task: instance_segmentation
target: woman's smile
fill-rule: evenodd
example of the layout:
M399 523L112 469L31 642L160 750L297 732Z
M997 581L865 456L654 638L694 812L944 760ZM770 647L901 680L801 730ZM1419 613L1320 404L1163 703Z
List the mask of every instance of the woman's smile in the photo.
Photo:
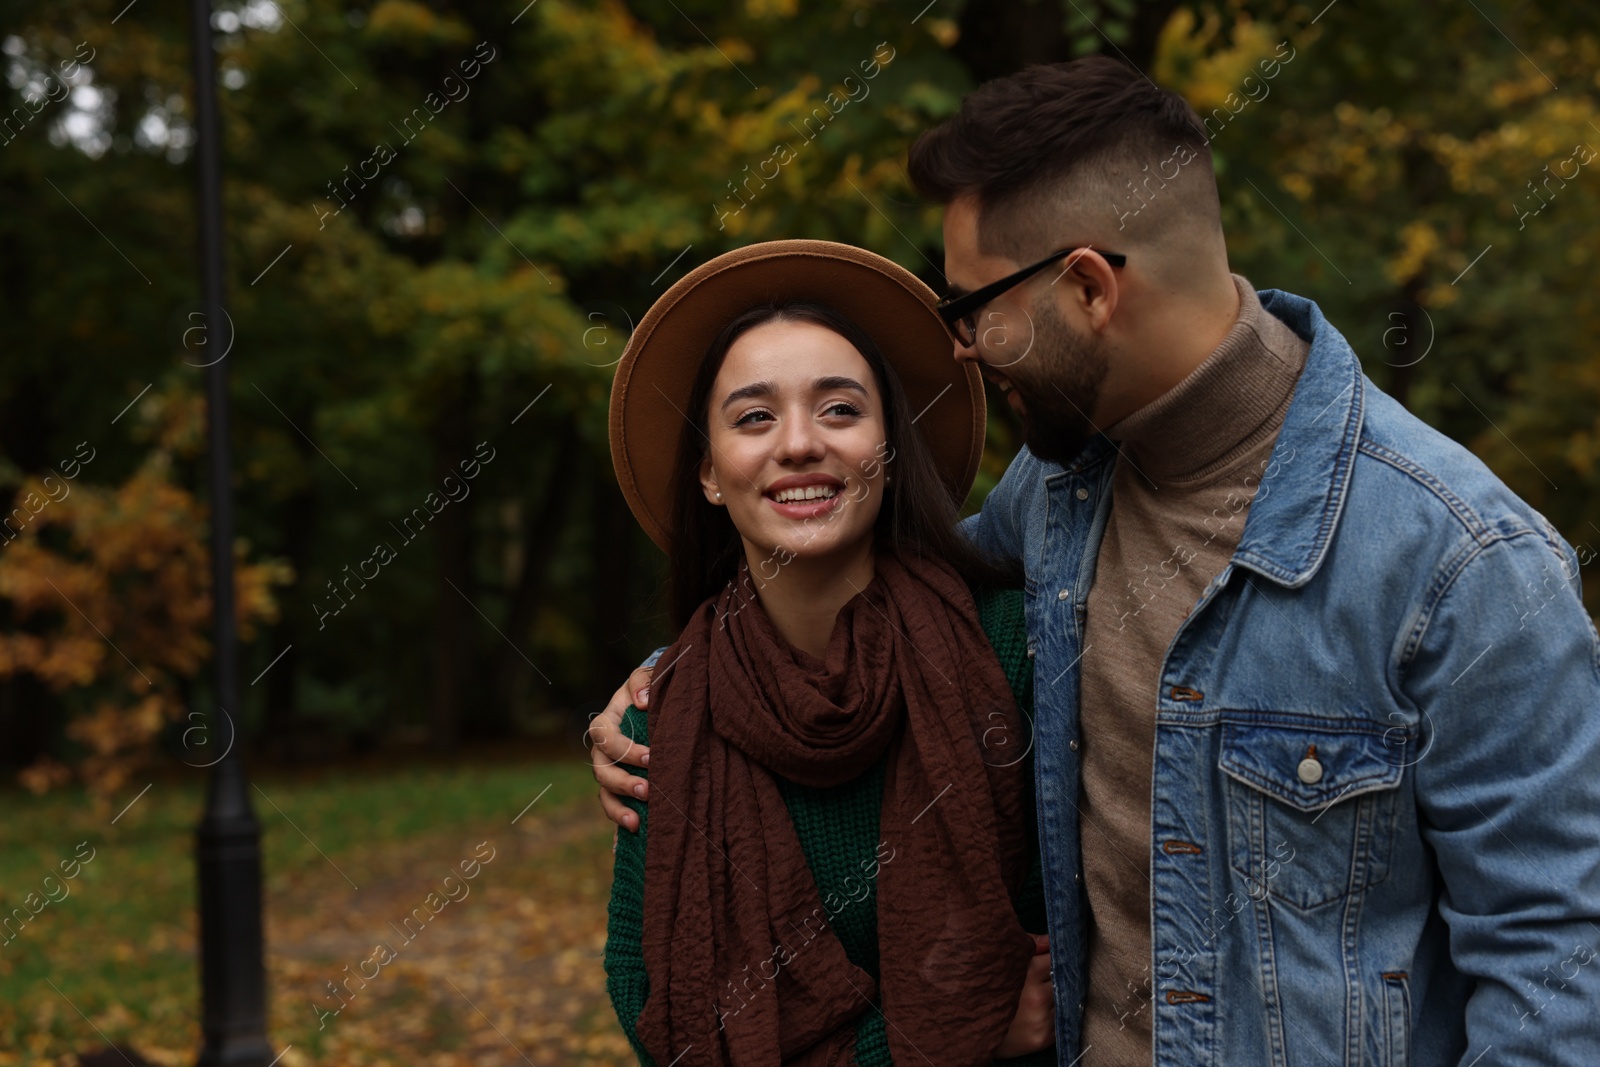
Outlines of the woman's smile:
M845 498L844 483L835 477L820 474L794 475L782 478L767 487L763 495L778 514L786 518L797 520L812 519L832 512L843 504Z

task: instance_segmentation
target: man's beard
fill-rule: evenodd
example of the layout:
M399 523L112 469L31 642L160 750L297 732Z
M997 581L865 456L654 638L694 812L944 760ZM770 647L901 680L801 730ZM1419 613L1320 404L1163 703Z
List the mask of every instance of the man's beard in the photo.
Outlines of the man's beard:
M1023 424L1024 442L1035 456L1047 461L1065 465L1075 458L1097 432L1090 420L1109 366L1103 342L1080 335L1061 317L1053 302L1043 301L1032 311L1033 345L1029 355L1013 365L996 368L1009 378L1024 406Z

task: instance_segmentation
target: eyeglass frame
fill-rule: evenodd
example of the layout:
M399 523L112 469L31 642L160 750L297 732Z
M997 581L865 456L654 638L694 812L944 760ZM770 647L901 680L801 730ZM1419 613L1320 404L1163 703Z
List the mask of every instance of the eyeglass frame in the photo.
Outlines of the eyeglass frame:
M936 304L935 309L953 335L966 346L975 345L977 337L977 327L973 317L975 312L1001 294L1013 288L1062 257L1078 251L1096 250L1111 267L1123 267L1128 259L1124 254L1096 249L1091 245L1079 245L1061 249L1033 264L959 297L946 297ZM958 329L958 324L965 325L968 336L964 336Z

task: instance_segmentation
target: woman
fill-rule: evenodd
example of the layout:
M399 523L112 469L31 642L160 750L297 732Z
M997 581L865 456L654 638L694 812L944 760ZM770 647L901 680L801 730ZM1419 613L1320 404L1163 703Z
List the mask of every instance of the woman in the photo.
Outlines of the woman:
M1051 1013L1043 914L1027 723L1017 706L1031 679L1020 600L955 532L955 508L972 481L983 442L983 399L977 372L955 363L930 290L897 265L856 248L819 241L781 241L736 250L696 269L666 292L636 329L613 383L610 438L619 481L636 516L670 558L672 624L682 631L653 676L650 719L630 708L623 730L651 747L650 817L618 842L606 955L608 987L625 1031L646 1065L985 1064L1023 1052L1053 1063Z

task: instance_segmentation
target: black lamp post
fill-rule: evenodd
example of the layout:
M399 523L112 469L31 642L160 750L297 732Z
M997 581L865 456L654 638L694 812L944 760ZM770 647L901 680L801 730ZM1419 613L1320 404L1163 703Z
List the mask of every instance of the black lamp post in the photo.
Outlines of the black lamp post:
M259 827L247 787L238 735L232 503L226 356L211 360L207 368L212 578L217 702L229 724L226 754L213 765L205 812L197 833L203 1027L199 1067L266 1067L274 1059L266 1034ZM220 150L210 0L191 0L191 29L196 108L199 230L207 351L231 347L232 331L224 306ZM224 743L219 730L212 743Z

